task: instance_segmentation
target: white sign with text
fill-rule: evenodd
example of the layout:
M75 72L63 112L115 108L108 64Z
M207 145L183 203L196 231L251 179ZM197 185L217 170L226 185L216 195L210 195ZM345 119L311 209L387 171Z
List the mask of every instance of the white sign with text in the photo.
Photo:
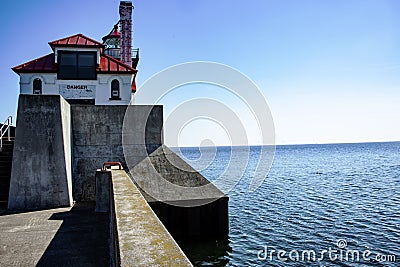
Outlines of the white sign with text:
M95 97L96 87L95 85L75 84L63 84L59 85L59 91L62 96L66 99L94 99Z

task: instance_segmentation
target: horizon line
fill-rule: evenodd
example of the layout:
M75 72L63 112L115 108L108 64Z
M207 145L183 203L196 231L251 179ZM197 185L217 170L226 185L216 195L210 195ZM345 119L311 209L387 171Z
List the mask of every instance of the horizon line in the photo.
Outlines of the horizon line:
M202 147L206 148L211 147L241 147L268 146L292 146L313 145L320 145L351 144L360 144L381 143L396 143L400 142L400 140L395 140L391 141L370 141L350 142L338 142L318 143L297 143L277 144L253 144L233 145L226 145L206 146L167 146L171 148L193 148Z

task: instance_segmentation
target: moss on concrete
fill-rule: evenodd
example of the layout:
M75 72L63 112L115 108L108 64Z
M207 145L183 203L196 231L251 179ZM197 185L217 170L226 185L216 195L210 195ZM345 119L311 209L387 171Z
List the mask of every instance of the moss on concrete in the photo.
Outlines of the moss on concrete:
M112 170L112 176L114 204L114 208L116 219L116 224L118 237L121 266L192 266L190 262L152 210L140 192L124 171L120 170Z

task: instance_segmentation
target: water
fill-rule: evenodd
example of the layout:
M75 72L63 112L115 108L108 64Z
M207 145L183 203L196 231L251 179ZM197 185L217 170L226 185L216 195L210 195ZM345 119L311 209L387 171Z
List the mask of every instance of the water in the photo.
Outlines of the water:
M250 147L251 158L241 181L228 194L230 198L229 208L230 233L228 238L203 242L180 241L181 246L195 266L400 266L400 142L379 143L277 146L274 162L268 175L260 187L253 194L247 191L258 160L259 147ZM215 180L225 169L232 153L230 147L218 147L215 157L211 165L200 172L210 180ZM189 161L201 158L199 148L182 148L181 153ZM285 250L279 261L276 250ZM315 251L315 262L312 255L303 251ZM268 255L264 254L266 245ZM198 161L191 165L199 165Z

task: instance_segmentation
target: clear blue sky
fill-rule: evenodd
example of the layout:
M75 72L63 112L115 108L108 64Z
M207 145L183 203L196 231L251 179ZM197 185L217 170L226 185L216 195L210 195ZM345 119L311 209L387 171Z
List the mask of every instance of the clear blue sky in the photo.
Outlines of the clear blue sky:
M274 118L278 143L313 143L379 141L400 140L400 2L396 0L261 0L256 1L232 0L138 0L134 2L134 46L141 48L141 60L139 64L138 85L156 73L169 66L195 60L219 62L236 68L251 78L263 92L269 104ZM23 1L7 1L0 11L1 30L0 71L0 85L1 95L0 120L16 113L19 76L12 72L11 67L51 52L47 42L80 32L99 41L119 19L118 10L119 1L113 0ZM182 145L197 145L201 124L183 131ZM182 89L175 92L182 98L197 97L195 91ZM168 104L174 105L174 97L165 98L166 116L170 110Z

